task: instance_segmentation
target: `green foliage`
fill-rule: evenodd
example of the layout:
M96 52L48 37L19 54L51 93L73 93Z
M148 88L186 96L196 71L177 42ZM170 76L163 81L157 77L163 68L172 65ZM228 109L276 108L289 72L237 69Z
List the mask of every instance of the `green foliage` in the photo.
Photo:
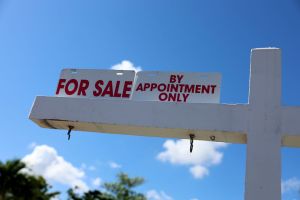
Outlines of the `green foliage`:
M122 173L121 173L117 175L118 180L116 181L118 182L110 183L105 183L103 187L107 190L104 192L100 192L99 190L95 190L86 192L81 196L77 194L71 189L68 190L68 199L71 200L146 200L146 198L142 193L138 193L133 190L133 188L140 185L144 183L144 179L139 177L131 178L127 176L129 175Z
M128 175L123 173L121 173L117 175L118 179L118 182L114 183L105 183L104 186L105 188L108 192L110 194L113 196L114 200L146 200L145 196L141 193L138 193L133 190L133 188L140 185L144 183L144 179L140 177L136 177L132 178L128 177Z
M4 163L0 162L0 200L50 200L55 197L59 196L59 192L49 192L50 187L44 178L40 176L34 176L23 172L26 168L25 164L19 160L11 160ZM107 183L104 184L105 191L95 190L91 190L86 192L81 195L75 193L73 189L69 189L67 192L68 196L68 200L146 200L146 197L141 193L136 192L132 189L144 183L144 178L138 177L130 178L126 173L121 173L117 175L117 182Z
M67 191L68 195L68 200L114 200L110 198L109 198L104 194L98 190L91 190L87 192L86 192L81 196L79 196L79 195L75 193L73 189L70 189Z
M12 160L5 163L0 162L0 200L31 200L35 199L40 200L49 200L59 194L59 192L49 192L50 187L47 183L43 177L30 175L22 172L26 167L24 163L19 160Z

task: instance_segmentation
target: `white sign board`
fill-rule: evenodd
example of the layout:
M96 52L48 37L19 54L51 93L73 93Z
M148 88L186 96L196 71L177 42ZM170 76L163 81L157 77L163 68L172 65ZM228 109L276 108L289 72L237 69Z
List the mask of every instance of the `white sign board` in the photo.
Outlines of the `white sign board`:
M220 103L220 89L221 75L217 73L196 73L192 72L188 73L172 72L144 71L137 73L136 78L135 85L133 93L132 100L143 101L154 101L173 102L196 103Z
M171 102L194 103L219 103L220 99L220 89L221 75L217 73L192 73L168 72L146 71L138 72L136 75L134 71L118 70L102 70L80 69L63 69L59 79L56 91L56 96L65 97L101 98L105 98L114 99L118 98L125 99L130 99L136 101L154 101Z
M116 70L103 70L81 69L62 69L60 77L56 91L56 96L67 97L74 97L97 98L120 98L129 99L131 95L132 90L134 81L135 73L134 71Z

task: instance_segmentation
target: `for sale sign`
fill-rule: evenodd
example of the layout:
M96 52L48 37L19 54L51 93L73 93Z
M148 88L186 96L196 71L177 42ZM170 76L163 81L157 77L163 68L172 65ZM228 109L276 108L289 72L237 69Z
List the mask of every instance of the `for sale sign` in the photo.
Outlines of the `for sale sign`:
M56 96L69 97L75 97L98 98L120 98L129 99L131 95L132 90L134 81L135 73L134 71L120 70L104 70L82 69L63 69L60 76L56 91Z
M147 71L137 72L135 85L132 98L133 100L144 101L148 100L153 101L172 102L195 103L219 103L220 99L220 89L221 75L217 73L189 73L169 72Z
M137 101L153 101L170 102L193 103L219 103L220 99L220 89L221 75L217 73L191 73L169 72L147 71L138 72L136 75L134 71L118 70L100 70L78 69L65 69L61 72L56 91L56 96L66 97L99 98L129 99Z

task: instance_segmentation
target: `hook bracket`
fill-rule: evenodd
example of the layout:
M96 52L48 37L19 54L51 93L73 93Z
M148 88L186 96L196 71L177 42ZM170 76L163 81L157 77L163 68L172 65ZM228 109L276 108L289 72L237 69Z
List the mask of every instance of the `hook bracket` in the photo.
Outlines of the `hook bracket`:
M192 153L193 149L193 144L195 136L194 134L189 134L190 140L190 153Z
M75 126L68 126L68 128L69 128L67 133L68 137L68 140L70 140L71 136L71 132L74 127Z

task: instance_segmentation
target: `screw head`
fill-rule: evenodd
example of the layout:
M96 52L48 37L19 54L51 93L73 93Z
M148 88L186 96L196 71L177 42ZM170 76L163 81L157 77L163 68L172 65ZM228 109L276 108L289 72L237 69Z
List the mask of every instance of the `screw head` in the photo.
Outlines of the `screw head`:
M215 141L216 137L214 136L210 136L211 141Z

